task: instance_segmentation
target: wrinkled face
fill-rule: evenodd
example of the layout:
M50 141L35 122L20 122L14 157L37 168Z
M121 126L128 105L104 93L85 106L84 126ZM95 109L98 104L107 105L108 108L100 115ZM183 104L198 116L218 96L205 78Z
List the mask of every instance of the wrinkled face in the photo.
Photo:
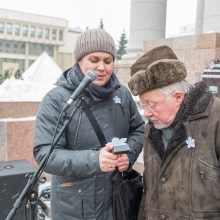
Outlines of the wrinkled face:
M181 91L175 91L168 95L166 95L159 90L160 89L156 89L144 93L139 96L140 98L140 104L144 110L144 117L153 122L154 126L158 129L162 129L168 127L173 121L177 113L184 98L184 93Z
M112 55L108 54L110 53L102 52L93 52L95 53L91 53L85 56L79 61L78 62L81 69L84 75L86 74L88 70L93 70L96 72L97 76L96 80L93 81L93 83L99 86L104 86L109 80L110 79L113 72L113 64L114 64Z

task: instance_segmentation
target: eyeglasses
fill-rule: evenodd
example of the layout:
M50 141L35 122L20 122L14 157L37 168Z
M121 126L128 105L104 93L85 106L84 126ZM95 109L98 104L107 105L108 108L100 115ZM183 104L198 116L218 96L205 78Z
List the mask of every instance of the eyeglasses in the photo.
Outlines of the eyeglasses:
M144 110L155 111L164 101L165 103L165 101L172 93L168 95L163 99L163 100L158 103L146 104L142 102L141 101L137 102L137 105L140 110Z

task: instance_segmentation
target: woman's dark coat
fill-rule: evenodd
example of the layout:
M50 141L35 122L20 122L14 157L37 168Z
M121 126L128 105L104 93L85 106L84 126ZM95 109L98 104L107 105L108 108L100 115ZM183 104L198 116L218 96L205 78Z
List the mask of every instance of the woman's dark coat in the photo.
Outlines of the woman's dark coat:
M76 111L70 123L58 142L47 164L46 169L47 172L53 174L52 179L52 196L51 200L52 210L52 220L77 220L81 219L96 220L112 220L112 194L111 173L104 173L100 170L99 163L99 151L101 147L95 132L81 105ZM142 149L144 127L144 123L139 113L128 89L119 83L114 73L112 77L116 91L107 98L98 98L91 94L90 86L87 88L84 97L88 104L103 132L107 141L110 142L113 137L126 138L131 150L128 154L131 165L134 163ZM37 161L40 162L49 150L53 135L60 112L70 96L79 84L79 80L73 70L65 71L58 83L58 86L46 95L41 104L37 115L34 145L34 154ZM69 113L75 108L75 101L67 112L68 114L64 114L61 118L61 125Z

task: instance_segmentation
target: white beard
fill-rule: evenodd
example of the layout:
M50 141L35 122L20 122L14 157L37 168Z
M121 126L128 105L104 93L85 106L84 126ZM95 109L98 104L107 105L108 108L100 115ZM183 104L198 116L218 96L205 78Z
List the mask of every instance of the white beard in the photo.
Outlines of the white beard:
M154 127L157 129L163 129L169 127L169 125L167 124L163 124L155 125L154 123Z
M155 128L158 129L163 129L169 127L170 124L163 124L165 123L155 124L154 121L156 121L157 123L158 120L154 118L148 118L148 120L149 120L153 123Z

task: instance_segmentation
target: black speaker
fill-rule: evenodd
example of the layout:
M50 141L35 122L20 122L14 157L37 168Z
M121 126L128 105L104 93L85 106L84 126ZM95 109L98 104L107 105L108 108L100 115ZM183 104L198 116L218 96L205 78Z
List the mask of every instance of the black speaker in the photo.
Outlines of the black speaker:
M15 202L23 190L27 183L30 177L35 171L36 170L28 161L24 160L15 160L11 161L0 161L0 220L5 220L9 213L12 209ZM26 199L27 198L25 198L21 206L16 212L15 217L14 215L13 220L25 220L27 215L27 219L30 219L33 215L36 216L36 211L32 213L34 213L32 216L31 214L31 210L29 209L26 210L26 214L25 216ZM34 188L35 191L37 188L37 184Z

